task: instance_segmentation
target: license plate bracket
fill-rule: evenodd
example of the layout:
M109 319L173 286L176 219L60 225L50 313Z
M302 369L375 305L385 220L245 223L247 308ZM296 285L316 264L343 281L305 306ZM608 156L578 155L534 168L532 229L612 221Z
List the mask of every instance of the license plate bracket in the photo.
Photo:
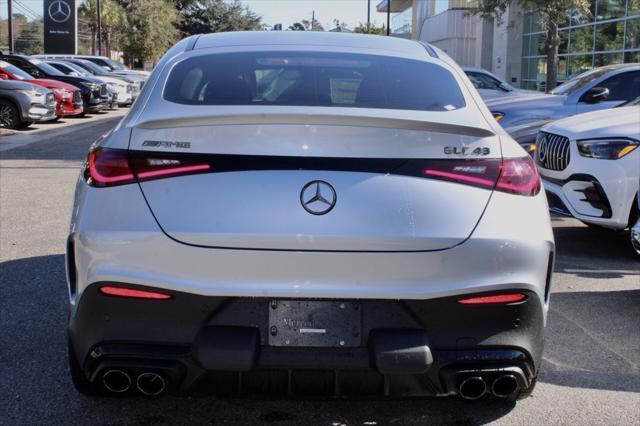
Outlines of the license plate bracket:
M360 346L361 338L361 314L359 302L337 301L293 300L271 300L269 306L269 346L306 347L355 347Z

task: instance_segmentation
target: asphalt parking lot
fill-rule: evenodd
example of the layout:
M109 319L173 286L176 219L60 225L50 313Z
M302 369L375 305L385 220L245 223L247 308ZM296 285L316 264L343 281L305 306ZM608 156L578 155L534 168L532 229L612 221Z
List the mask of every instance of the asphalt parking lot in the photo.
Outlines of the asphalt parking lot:
M34 132L25 138L0 137L0 290L0 424L102 424L106 425L195 424L319 424L323 425L424 424L600 424L619 425L640 424L640 259L632 253L627 234L589 228L572 219L553 218L558 254L546 339L545 356L539 383L533 396L514 405L490 399L472 403L457 399L365 400L322 400L222 399L200 394L178 397L116 399L92 399L79 395L72 386L67 369L65 328L67 299L64 266L64 249L74 186L80 165L90 144L100 135L116 124L119 115L110 113L62 133L57 129Z

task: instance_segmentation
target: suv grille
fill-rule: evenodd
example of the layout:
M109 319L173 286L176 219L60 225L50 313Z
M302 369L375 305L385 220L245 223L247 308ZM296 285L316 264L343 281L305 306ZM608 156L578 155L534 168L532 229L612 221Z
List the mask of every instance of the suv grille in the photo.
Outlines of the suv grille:
M560 171L565 169L569 163L570 159L570 143L568 138L563 136L543 132L539 132L537 137L536 144L535 159L537 164L541 167L552 170Z

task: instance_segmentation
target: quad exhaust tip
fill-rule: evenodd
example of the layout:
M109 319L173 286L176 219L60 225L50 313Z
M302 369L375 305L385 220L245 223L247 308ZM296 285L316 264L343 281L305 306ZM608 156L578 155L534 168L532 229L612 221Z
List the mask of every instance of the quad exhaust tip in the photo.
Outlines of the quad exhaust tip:
M127 391L131 388L132 382L130 375L124 371L116 369L112 369L105 372L102 377L102 381L105 388L109 391L113 393L123 393Z
M139 391L143 394L149 396L156 396L165 391L166 385L165 379L159 374L154 372L145 372L137 376L136 382L136 386Z
M487 385L483 378L478 376L472 376L462 381L459 387L459 393L462 398L469 400L475 400L481 398L487 391Z
M518 380L515 375L510 374L506 374L498 377L493 381L491 389L493 395L502 398L506 398L510 397L518 390L519 386Z

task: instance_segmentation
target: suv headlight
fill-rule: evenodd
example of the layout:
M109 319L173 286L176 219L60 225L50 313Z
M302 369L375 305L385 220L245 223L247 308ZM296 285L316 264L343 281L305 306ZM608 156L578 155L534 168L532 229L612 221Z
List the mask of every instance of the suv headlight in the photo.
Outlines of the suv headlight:
M493 112L492 110L492 114L496 121L500 122L500 121L505 115L504 113L498 112Z
M25 95L29 97L31 101L32 102L36 102L42 100L43 97L44 99L44 94L39 92L36 90L28 90L19 89L21 90L16 90L16 91Z
M62 88L53 88L52 90L54 93L66 98L66 97L70 97L72 96L72 92L66 89Z
M581 156L591 158L613 160L621 158L635 150L640 144L640 142L636 140L625 138L608 138L605 139L578 140L577 143L578 150Z
M91 91L99 91L100 89L100 85L98 84L92 83L88 83L87 85Z

